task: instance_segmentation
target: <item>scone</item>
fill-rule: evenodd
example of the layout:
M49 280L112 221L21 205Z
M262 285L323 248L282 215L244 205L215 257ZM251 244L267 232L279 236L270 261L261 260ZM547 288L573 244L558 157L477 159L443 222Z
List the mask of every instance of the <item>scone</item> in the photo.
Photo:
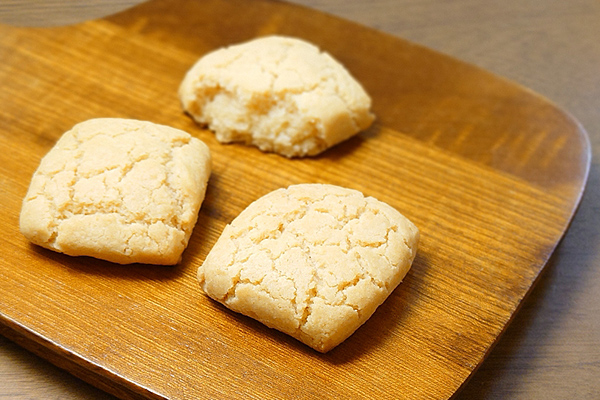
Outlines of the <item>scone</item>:
M207 295L235 311L254 318L268 326L289 334L320 352L326 352L341 343L366 321L402 280L410 268L417 251L419 232L414 224L389 205L354 190L326 184L300 184L271 192L250 205L226 227L197 273L201 288Z
M27 194L23 202L20 218L20 228L25 237L37 245L73 256L89 256L118 263L176 264L180 259L195 225L210 175L210 151L204 143L185 132L169 127L143 121L105 118L89 120L76 125L62 136L41 162L33 177Z
M299 157L315 155L369 127L375 118L370 109L372 101L363 88L338 61L308 42L295 38L276 36L268 36L214 51L201 58L187 73L180 86L179 95L184 110L198 122L215 132L217 140L223 143L238 142L255 145L264 152L275 152L288 157Z

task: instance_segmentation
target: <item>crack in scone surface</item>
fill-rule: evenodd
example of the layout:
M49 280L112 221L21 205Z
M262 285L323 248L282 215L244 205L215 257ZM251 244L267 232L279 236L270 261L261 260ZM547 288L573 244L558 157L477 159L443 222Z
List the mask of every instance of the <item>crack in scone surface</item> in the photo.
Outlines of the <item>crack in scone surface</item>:
M405 218L390 207L386 208L380 202L352 190L325 189L324 193L280 189L258 200L241 213L226 229L212 251L220 252L219 246L224 245L231 254L221 265L212 260L210 253L200 273L206 292L231 308L256 318L269 325L297 337L331 336L348 318L346 314L353 313L356 321L363 321L386 298L407 272L399 269L410 263L415 251L408 242L395 234L405 228ZM209 282L214 274L224 274L224 288L212 292ZM328 316L322 315L324 309L334 309L347 308L341 317L334 313ZM329 325L323 328L322 318L330 318Z

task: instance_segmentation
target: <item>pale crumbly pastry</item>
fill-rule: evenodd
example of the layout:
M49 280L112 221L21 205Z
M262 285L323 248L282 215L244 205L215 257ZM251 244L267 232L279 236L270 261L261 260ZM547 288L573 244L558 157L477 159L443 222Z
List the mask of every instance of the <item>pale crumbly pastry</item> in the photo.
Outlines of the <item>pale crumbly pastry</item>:
M144 121L110 118L88 120L76 125L64 134L42 160L34 175L23 203L20 218L20 228L25 237L37 245L73 256L89 256L117 263L175 264L179 262L197 220L211 170L209 149L203 142L180 130Z
M254 318L268 326L289 334L320 352L326 352L341 343L366 321L402 280L410 268L416 253L419 239L419 231L415 225L391 206L372 197L366 197L358 191L327 184L301 184L274 191L255 201L227 226L198 271L200 286L207 295L235 311Z
M214 131L218 141L223 143L238 142L254 145L266 152L275 152L288 157L299 157L315 155L369 127L375 118L370 109L372 101L364 89L338 61L312 44L300 39L278 36L269 36L219 49L204 56L188 71L180 86L179 95L184 110L200 124Z

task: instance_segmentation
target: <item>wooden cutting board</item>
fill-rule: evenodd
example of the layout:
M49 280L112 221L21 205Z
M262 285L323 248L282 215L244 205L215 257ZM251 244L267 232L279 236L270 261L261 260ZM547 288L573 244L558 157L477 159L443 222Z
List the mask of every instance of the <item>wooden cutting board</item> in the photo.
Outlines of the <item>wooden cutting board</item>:
M591 158L587 135L569 115L535 93L482 70L395 37L298 6L266 0L154 0L111 17L74 26L54 28L21 28L0 26L0 283L0 333L87 381L122 398L368 398L447 399L453 395L481 363L527 295L568 226L583 191ZM419 226L422 238L418 256L405 280L363 327L333 351L321 355L287 336L230 311L200 294L194 273L225 226L252 201L277 188L304 182L325 182L353 188L391 204ZM30 245L18 231L20 205L38 163L62 133L78 122L95 117L121 117L148 120L186 130L208 143L213 155L213 173L195 231L181 263L176 266L117 265L85 257L73 258ZM202 55L215 48L269 34L291 35L313 42L342 62L370 93L378 119L373 127L315 158L291 160L244 146L218 144L211 132L199 128L181 111L176 90L187 69Z

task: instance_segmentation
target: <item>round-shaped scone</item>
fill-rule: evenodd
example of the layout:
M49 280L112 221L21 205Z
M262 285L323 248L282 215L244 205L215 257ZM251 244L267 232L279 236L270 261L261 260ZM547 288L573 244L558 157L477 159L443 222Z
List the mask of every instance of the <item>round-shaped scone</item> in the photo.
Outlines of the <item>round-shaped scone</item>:
M73 256L89 256L117 263L175 264L179 261L193 230L205 192L211 168L211 157L208 147L201 141L180 130L143 121L107 118L89 120L76 125L64 134L42 160L34 175L23 203L20 218L21 232L34 244Z
M250 205L226 227L198 271L200 286L207 295L235 311L254 318L268 326L289 334L320 352L326 352L341 343L366 321L402 280L408 271L416 254L420 233L413 223L387 204L354 190L326 184L300 184L271 192Z
M217 140L223 143L238 142L255 145L264 152L275 152L288 157L299 157L315 155L369 127L375 118L370 109L372 101L363 88L337 60L308 42L294 38L278 36L268 36L214 51L201 58L187 73L180 86L179 95L184 110L198 122L215 132Z

